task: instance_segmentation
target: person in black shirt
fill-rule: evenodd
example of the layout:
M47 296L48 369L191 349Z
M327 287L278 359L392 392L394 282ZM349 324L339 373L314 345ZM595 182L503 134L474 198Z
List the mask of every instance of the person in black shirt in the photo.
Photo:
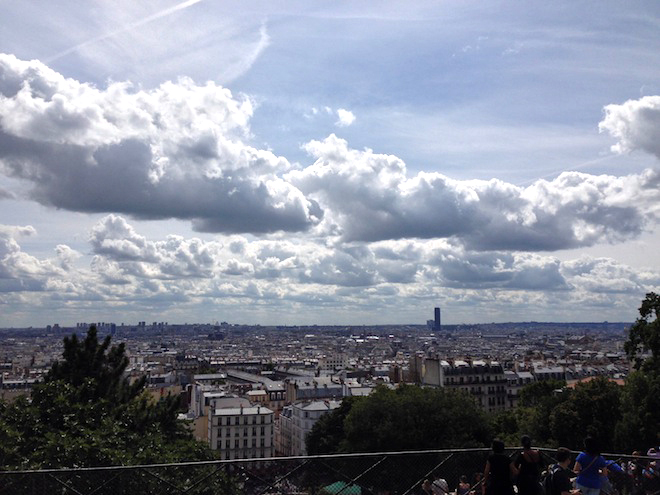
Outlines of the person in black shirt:
M482 488L483 495L514 495L512 478L517 475L517 470L510 458L504 452L504 443L500 440L495 439L492 443L493 453L489 456L485 467Z
M573 489L571 478L572 472L568 467L571 461L571 452L567 449L562 447L557 450L556 459L558 464L551 466L550 470L552 493L547 495L579 495L581 492L577 489Z
M539 486L540 474L543 467L541 456L538 450L532 449L531 440L530 436L524 435L521 440L523 451L517 457L514 463L519 472L517 478L516 484L518 489L518 495L539 495Z

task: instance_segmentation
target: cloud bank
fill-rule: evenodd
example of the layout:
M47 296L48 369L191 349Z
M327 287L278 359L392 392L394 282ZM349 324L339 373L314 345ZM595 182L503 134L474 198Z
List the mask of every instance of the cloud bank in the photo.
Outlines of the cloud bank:
M22 248L20 239L37 233L31 226L0 225L0 304L24 307L65 308L73 313L103 306L138 313L178 307L183 315L220 307L227 311L248 303L295 315L304 307L370 312L402 303L415 311L446 300L463 307L529 308L532 304L550 308L607 306L616 294L617 304L633 307L642 293L660 287L660 273L630 267L606 256L561 260L551 254L555 251L631 240L656 227L660 213L660 169L619 176L565 172L551 180L538 180L525 187L498 180L455 180L436 171L411 173L401 158L365 149L357 150L335 134L303 144L310 163L299 164L253 145L250 124L256 106L248 96L237 95L212 82L200 85L185 77L148 90L117 81L101 88L65 77L37 61L22 61L10 55L0 55L0 174L30 186L29 198L43 205L79 212L106 214L91 228L87 241L88 256L65 244L56 245L51 256L34 257ZM615 153L642 151L660 159L660 97L654 96L607 106L600 130L613 136ZM136 221L173 218L189 222L195 231L215 234L212 239L171 235L152 240L139 232ZM343 128L356 121L352 111L325 109L325 114ZM17 193L0 188L0 200L17 201Z
M44 204L75 211L127 213L142 218L176 218L190 220L200 231L244 232L303 231L318 223L321 213L317 205L277 175L291 168L288 161L266 150L259 150L245 144L243 140L249 133L248 122L254 108L248 97L236 98L227 90L211 83L199 87L187 79L165 83L152 91L134 90L126 83L112 83L104 90L63 77L37 61L23 62L10 55L1 55L0 60L0 156L3 173L33 183L32 198Z
M201 314L206 311L231 311L231 306L249 304L275 311L295 313L302 309L369 307L372 312L405 302L405 308L427 307L449 297L453 305L513 311L524 308L528 315L534 314L529 305L541 309L560 307L564 310L580 311L611 303L613 295L620 304L633 304L640 294L660 285L660 272L635 269L610 258L585 256L564 262L550 255L498 251L484 252L467 250L462 246L443 240L388 240L367 244L321 245L313 240L251 239L241 236L222 236L210 241L171 235L162 240L152 240L141 234L125 218L113 214L103 218L91 229L88 240L93 257L88 266L78 264L81 254L65 245L58 245L52 258L39 259L24 252L16 239L35 233L33 228L1 226L0 231L0 304L38 304L45 308L64 304L73 312L100 305L137 314L174 307L187 309Z
M177 218L190 221L197 231L223 233L307 232L351 242L411 238L456 240L472 250L551 251L631 239L656 222L660 200L660 172L656 170L620 177L567 172L550 181L539 180L524 188L501 181L455 180L433 171L409 175L404 162L395 156L355 150L335 135L303 145L315 162L305 167L291 165L287 159L249 145L253 101L210 82L200 86L185 78L146 91L123 83L112 83L102 89L64 77L37 61L26 62L9 55L0 55L0 164L3 174L32 183L31 198L41 203L74 211L122 213L141 219ZM658 155L659 97L647 97L608 107L601 127L618 139L617 150L641 149ZM338 109L339 122L347 126L356 118L350 111Z
M456 181L438 173L421 173L409 178L403 161L394 156L377 154L370 150L360 151L350 149L346 141L332 135L324 140L310 142L304 148L317 160L306 169L290 171L285 177L308 196L316 199L326 212L325 224L349 241L372 241L413 237L418 238L457 238L473 249L486 250L507 249L529 251L549 251L623 240L639 235L647 223L657 220L657 206L660 200L660 172L650 170L643 174L620 177L591 175L568 171L551 181L539 180L524 189L495 179L488 181Z

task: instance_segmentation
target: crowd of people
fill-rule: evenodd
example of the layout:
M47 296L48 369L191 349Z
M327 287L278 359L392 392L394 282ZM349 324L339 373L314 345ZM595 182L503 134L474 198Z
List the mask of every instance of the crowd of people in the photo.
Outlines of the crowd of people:
M521 439L522 449L513 456L506 454L503 441L494 440L483 473L475 473L471 483L466 475L461 475L455 489L451 492L448 482L439 475L433 475L422 483L420 493L427 495L478 495L531 495L660 495L660 448L650 448L644 456L641 451L617 460L607 460L601 454L598 442L593 437L587 437L584 442L584 448L573 461L571 451L565 448L557 448L552 465L547 465L542 453L532 447L532 440L528 435Z

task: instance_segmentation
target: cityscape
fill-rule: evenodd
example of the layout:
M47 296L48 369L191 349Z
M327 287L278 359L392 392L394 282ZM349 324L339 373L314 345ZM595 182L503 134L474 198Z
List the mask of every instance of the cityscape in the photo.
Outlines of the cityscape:
M151 493L201 495L658 495L660 444L660 6L658 0L515 2L476 0L352 2L175 0L58 2L0 1L0 495L107 495Z
M145 377L148 391L155 399L169 395L180 396L181 410L180 419L190 424L196 438L218 451L220 459L238 459L307 454L305 440L317 419L340 405L342 398L369 395L378 385L392 387L407 383L428 387L441 387L468 392L483 410L492 413L516 408L521 388L536 381L557 380L572 386L601 376L621 385L632 368L623 347L631 323L513 323L470 325L441 325L441 309L436 306L426 324L370 326L250 326L226 323L179 325L141 321L134 325L94 322L101 336L111 335L114 343L125 343L130 364L125 372L134 380ZM80 322L74 327L49 326L45 328L19 329L0 329L0 347L2 399L9 400L30 392L31 386L39 382L62 353L62 338L73 332L83 338L91 323ZM234 425L244 416L253 428L242 443L231 442Z

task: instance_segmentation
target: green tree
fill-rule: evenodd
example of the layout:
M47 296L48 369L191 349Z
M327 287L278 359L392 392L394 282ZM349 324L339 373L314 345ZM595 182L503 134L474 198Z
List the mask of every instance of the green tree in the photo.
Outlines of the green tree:
M628 337L624 347L636 370L628 375L622 394L622 417L616 429L616 445L620 450L629 451L657 446L660 441L660 374L660 296L652 292L647 294L639 309L640 316L629 330Z
M631 452L635 450L645 450L652 446L657 446L660 441L660 376L656 373L645 373L641 371L635 371L628 375L622 391L622 416L620 421L617 425L615 435L617 451L622 452Z
M535 407L543 405L553 401L553 397L558 397L556 392L561 391L565 388L566 382L562 380L543 380L534 382L522 388L520 392L520 405L524 407Z
M340 406L329 413L322 416L314 425L305 440L307 451L310 455L335 453L347 451L346 441L344 427L344 423L354 403L363 398L357 397L346 397L342 401Z
M628 338L624 346L625 351L637 370L656 373L660 372L660 295L651 292L646 294L646 296L639 309L640 316L631 327L628 334ZM650 351L650 356L646 357L643 354Z
M0 448L4 468L61 467L151 463L212 459L212 453L205 444L195 441L190 433L177 419L177 397L168 397L155 402L146 394L144 378L131 384L125 374L128 362L123 345L110 347L109 337L99 344L95 327L91 327L82 342L75 336L65 339L62 359L53 364L43 383L34 387L31 400L21 399L0 408L0 428L4 431L2 441L11 442L11 448Z
M520 392L520 401L515 413L519 429L518 440L522 434L528 434L533 438L536 445L545 446L555 446L553 439L553 434L550 427L550 417L554 410L567 399L566 382L559 380L543 380L526 385Z
M490 415L491 428L494 434L494 436L502 440L507 445L517 445L522 435L521 433L519 417L515 408L510 410L499 411Z
M621 416L620 410L621 398L621 387L603 377L598 377L588 382L577 384L574 389L566 392L565 400L558 404L549 416L549 424L554 444L564 446L576 450L581 449L584 437L591 436L599 440L601 447L607 452L613 450L614 444L613 440L615 428Z
M490 438L490 429L487 418L471 397L466 394L449 390L425 388L404 385L394 389L379 387L369 396L353 402L348 412L339 410L333 412L338 417L328 419L328 424L333 424L341 415L346 414L342 425L344 438L339 442L342 451L359 452L483 446L487 444ZM341 434L341 429L337 428L334 433ZM338 444L335 437L334 445Z
M74 387L79 392L81 401L94 401L103 399L126 403L137 397L143 390L146 382L145 376L131 385L124 373L129 363L124 344L110 347L111 339L109 335L99 344L96 327L92 325L89 329L86 337L81 343L76 334L64 338L63 360L55 361L45 378L45 382L64 382Z

